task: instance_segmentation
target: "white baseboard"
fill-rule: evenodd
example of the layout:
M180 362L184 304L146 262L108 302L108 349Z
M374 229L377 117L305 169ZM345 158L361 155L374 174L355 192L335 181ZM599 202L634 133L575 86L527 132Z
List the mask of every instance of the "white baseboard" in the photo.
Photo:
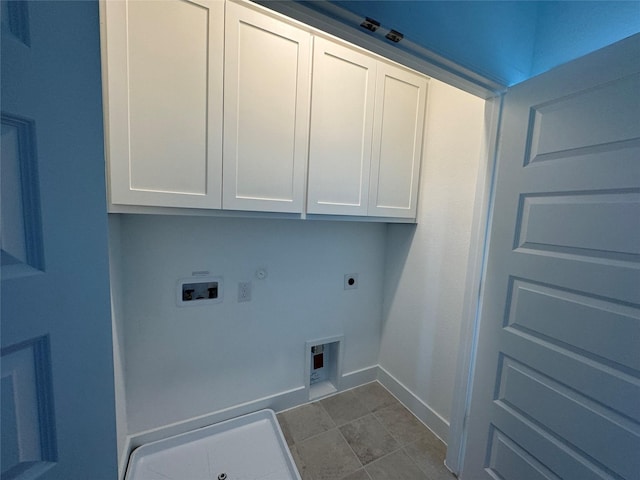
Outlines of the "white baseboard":
M378 364L361 369L343 374L340 381L339 391L348 390L376 380L378 375Z
M129 435L126 443L127 453L123 456L126 461L131 451L141 445L173 436L259 410L269 408L277 412L289 409L309 402L308 392L306 388L302 386L259 399L230 407L186 420ZM378 366L375 365L344 374L340 380L339 391L347 390L376 380L378 373Z
M446 444L448 443L449 427L449 422L442 417L382 367L378 365L378 373L377 380L388 390L409 410L419 419L438 437Z

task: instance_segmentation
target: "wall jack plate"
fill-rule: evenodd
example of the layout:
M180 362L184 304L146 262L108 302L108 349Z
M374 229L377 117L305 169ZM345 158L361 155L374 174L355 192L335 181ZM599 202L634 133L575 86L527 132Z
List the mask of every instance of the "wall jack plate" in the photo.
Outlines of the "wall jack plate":
M193 276L193 277L179 279L177 283L177 294L176 301L178 306L198 306L210 304L221 303L223 298L223 281L222 277Z
M356 273L352 273L350 274L345 274L344 279L344 288L345 290L356 289L358 288L358 274Z

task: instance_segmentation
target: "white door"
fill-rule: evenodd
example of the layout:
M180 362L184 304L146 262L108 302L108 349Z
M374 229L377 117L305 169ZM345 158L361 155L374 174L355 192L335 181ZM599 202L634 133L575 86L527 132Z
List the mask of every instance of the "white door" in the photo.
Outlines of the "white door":
M154 1L129 0L101 2L101 19L103 23L106 124L108 144L110 200L112 204L205 208L220 208L222 185L222 121L224 18L224 2L220 0L200 0Z
M2 190L1 373L1 466L3 479L74 479L111 480L117 477L116 436L107 247L107 228L101 98L98 2L2 2L2 75L1 84L2 136L1 143Z
M509 480L550 479L619 479L636 480L640 478L640 98L640 36L635 36L510 89L505 99L483 305L479 330L464 460L461 478L467 480L489 478Z
M310 88L311 35L305 31L251 8L229 2L226 7L224 90L224 126L223 209L301 213L303 209L308 143Z
M314 41L311 127L309 153L309 171L307 212L320 214L367 215L370 171L377 61L374 57L317 36Z
M427 88L427 78L394 65L379 62L377 69L376 94L368 212L369 216L416 218L417 202Z

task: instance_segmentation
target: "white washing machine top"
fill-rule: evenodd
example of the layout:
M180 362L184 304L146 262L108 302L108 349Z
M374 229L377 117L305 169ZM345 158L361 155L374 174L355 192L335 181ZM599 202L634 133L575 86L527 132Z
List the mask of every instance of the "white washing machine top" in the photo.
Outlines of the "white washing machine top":
M263 410L189 432L141 446L132 453L126 475L126 480L301 480L277 421L275 414L272 410Z

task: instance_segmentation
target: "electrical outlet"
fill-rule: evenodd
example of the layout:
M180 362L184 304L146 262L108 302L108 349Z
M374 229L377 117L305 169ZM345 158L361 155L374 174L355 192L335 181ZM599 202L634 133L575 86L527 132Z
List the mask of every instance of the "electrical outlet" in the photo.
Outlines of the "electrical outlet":
M246 282L238 282L238 302L246 302L251 301L251 297L252 285L250 281Z
M356 273L353 273L349 274L345 274L344 279L344 289L346 290L353 289L357 289L358 287L358 274Z

